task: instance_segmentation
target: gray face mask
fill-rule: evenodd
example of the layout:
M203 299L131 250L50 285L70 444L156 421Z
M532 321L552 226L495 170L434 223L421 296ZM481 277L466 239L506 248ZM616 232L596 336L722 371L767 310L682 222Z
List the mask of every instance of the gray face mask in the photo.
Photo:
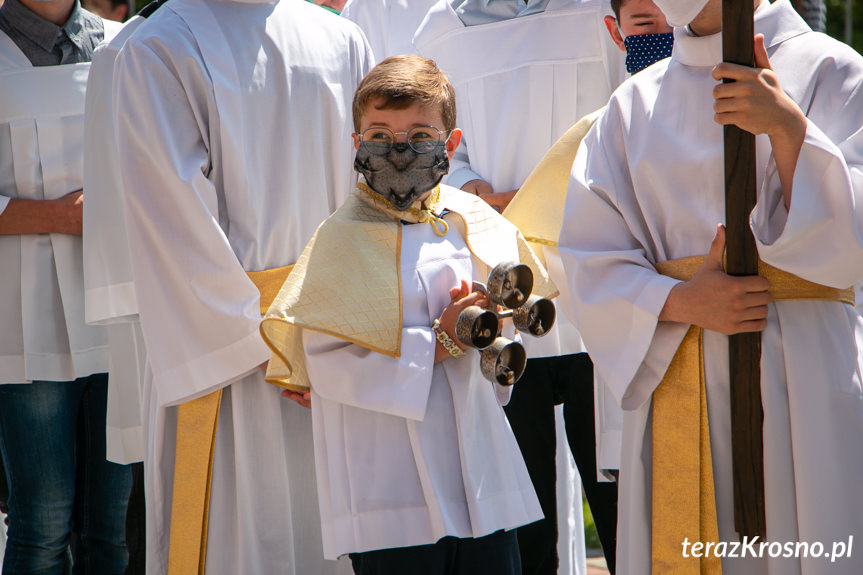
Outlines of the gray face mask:
M427 192L436 187L449 169L449 160L444 142L437 142L429 153L419 154L406 143L394 143L388 153L381 155L372 153L375 143L363 142L356 153L354 167L356 171L363 175L369 187L378 195L395 206L398 210L403 211Z

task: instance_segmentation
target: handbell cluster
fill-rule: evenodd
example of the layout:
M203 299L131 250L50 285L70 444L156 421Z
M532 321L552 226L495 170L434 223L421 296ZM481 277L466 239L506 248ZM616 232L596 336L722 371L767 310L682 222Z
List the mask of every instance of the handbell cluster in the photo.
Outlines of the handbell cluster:
M533 289L533 274L529 266L516 262L505 262L497 265L490 273L486 284L474 282L474 290L484 292L491 302L504 309L498 312L475 306L468 307L459 315L456 325L456 336L463 344L481 350L481 369L485 378L503 385L512 385L520 379L525 368L527 356L521 344L498 335L500 322L504 318L512 318L515 326L520 332L537 337L545 335L553 326L556 314L554 303L548 299L531 294Z

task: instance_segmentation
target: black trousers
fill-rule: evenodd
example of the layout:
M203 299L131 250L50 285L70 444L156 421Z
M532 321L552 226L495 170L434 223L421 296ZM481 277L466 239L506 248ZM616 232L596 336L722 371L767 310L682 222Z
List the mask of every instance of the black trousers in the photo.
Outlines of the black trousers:
M593 365L586 352L556 357L529 359L522 379L515 385L510 403L504 408L525 461L544 514L544 519L518 529L518 537L524 575L553 575L557 573L559 562L557 551L556 465L555 459L556 445L554 406L562 403L568 443L576 463L597 530L610 573L614 575L617 519L617 484L596 481L596 449L594 403Z
M0 513L4 514L8 513L8 501L9 491L2 459L0 457Z
M354 573L360 575L521 575L518 544L515 531L499 531L480 538L465 538L445 537L433 544L380 550L350 554Z

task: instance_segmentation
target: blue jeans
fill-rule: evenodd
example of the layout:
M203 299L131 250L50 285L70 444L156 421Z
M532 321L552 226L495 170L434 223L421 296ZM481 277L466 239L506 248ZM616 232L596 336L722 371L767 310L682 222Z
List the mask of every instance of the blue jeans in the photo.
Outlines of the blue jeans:
M2 575L67 575L71 570L74 574L122 575L128 560L125 542L124 526L132 479L129 467L107 462L105 432L107 393L107 374L96 374L69 382L40 382L0 385L0 448L9 486L9 529Z

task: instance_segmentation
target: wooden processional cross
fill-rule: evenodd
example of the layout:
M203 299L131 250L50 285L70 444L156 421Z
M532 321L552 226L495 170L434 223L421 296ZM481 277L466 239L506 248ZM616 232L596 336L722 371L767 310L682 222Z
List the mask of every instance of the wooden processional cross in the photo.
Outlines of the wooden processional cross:
M763 415L760 382L761 337L759 332L730 335L729 346L735 529L741 537L766 536L766 527L764 500L763 449ZM724 131L725 182L726 196L726 272L731 275L758 275L758 254L749 224L750 214L756 203L756 161L755 136L733 125L725 125ZM724 61L754 68L754 46L753 0L723 0L722 31Z

